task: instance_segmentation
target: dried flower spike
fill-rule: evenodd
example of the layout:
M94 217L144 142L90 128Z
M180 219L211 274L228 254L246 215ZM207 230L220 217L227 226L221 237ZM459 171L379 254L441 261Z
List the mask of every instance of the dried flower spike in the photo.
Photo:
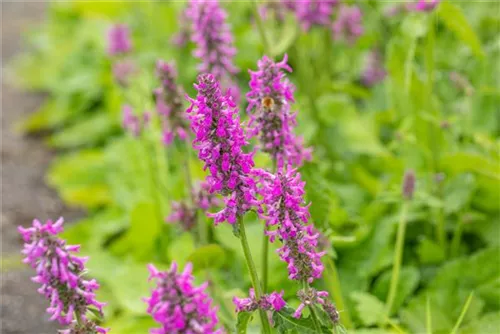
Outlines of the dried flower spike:
M205 293L207 282L197 288L193 283L192 268L191 262L186 265L183 272L178 272L178 266L174 261L169 270L164 272L158 271L151 263L148 267L150 274L150 280L154 280L156 285L152 292L151 297L145 299L148 305L147 311L162 327L149 330L151 334L172 334L191 333L196 334L223 333L216 327L218 326L217 307L212 306L212 299Z
M304 148L302 138L294 135L293 130L296 125L296 114L290 112L290 106L294 102L293 93L295 88L285 76L285 72L292 72L287 63L287 54L282 61L277 63L265 56L258 62L258 71L250 71L251 79L249 85L251 90L247 95L248 104L247 111L251 112L249 124L249 137L259 136L262 151L271 155L279 167L290 164L296 166L302 165L303 161L311 159L311 149Z
M184 111L182 97L184 93L181 87L176 82L177 78L177 74L174 66L162 60L158 60L156 68L156 74L162 85L154 91L156 98L156 103L157 111L162 121L163 131L163 140L166 145L170 145L175 137L176 136L181 140L187 140L187 130L188 126Z
M50 306L46 311L51 314L50 320L57 320L60 324L71 326L62 333L84 333L88 334L107 333L108 330L100 327L86 316L90 310L95 310L102 315L102 309L105 304L96 300L95 291L99 288L99 284L94 279L88 280L84 278L86 258L73 255L79 251L80 245L67 245L65 241L59 238L58 234L63 231L63 219L59 218L55 223L49 220L44 224L35 219L32 226L28 228L17 227L25 243L22 253L26 256L23 261L37 271L32 280L42 286L37 290L50 301Z
M403 197L407 200L412 200L415 189L415 185L416 179L415 172L411 169L410 169L406 171L406 172L403 179L402 192Z
M219 83L212 74L203 74L198 77L198 83L194 85L198 92L196 99L189 98L191 105L187 111L195 137L193 147L199 152L198 156L204 163L204 169L208 169L210 174L207 178L211 193L216 192L225 196L225 209L215 214L208 214L215 219L216 224L225 221L234 224L237 218L258 204L255 198L255 183L250 174L254 165L253 154L244 152L243 148L247 143L243 129L239 121L238 110L229 95L222 95Z

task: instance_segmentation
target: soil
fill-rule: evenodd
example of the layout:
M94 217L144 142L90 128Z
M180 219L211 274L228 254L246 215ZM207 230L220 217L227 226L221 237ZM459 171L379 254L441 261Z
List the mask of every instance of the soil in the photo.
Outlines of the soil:
M34 27L45 18L46 6L43 2L1 2L2 81L1 98L2 109L1 118L1 208L0 212L1 238L1 310L0 334L48 334L57 332L57 325L49 321L45 310L49 304L37 291L37 284L30 281L33 271L21 262L20 252L22 243L16 228L19 225L30 225L35 217L41 219L65 217L68 222L82 214L65 208L55 192L47 187L44 181L44 176L54 154L45 147L42 138L25 137L14 130L14 126L28 114L36 110L43 101L44 96L20 91L8 85L5 81L4 70L11 59L23 49L21 34Z

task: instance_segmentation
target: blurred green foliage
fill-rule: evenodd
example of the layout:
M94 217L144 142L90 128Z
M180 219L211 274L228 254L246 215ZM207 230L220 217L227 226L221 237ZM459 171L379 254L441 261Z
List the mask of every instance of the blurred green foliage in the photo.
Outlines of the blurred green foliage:
M500 140L500 66L499 4L490 3L442 2L433 13L410 13L390 18L383 16L390 3L360 1L366 34L353 45L331 41L330 32L317 27L304 35L291 15L282 24L266 20L265 26L274 42L273 53L280 58L285 51L294 70L290 77L296 89L297 130L314 150L314 160L301 168L313 220L330 244L328 255L340 277L340 286L333 286L328 276L317 285L334 293L339 289L346 302L340 313L344 326L346 313L352 318L357 333L421 333L427 331L430 316L433 333L450 333L471 291L473 295L458 333L492 333L500 329L500 243ZM156 85L153 75L155 59L176 60L180 82L192 97L197 61L190 56L193 45L180 49L170 44L183 2L72 2L51 3L48 21L27 36L29 51L18 58L13 65L16 82L25 88L49 93L45 104L19 126L25 133L46 133L47 144L61 151L46 178L68 205L86 209L89 217L68 227L65 236L70 243L82 244L83 253L90 256L89 270L102 284L100 299L110 303L106 310L107 324L117 333L140 333L153 326L141 299L149 293L146 264L154 261L162 269L173 259L182 264L193 261L199 282L210 278L222 321L232 330L237 321L230 298L246 294L249 284L241 249L227 224L210 229L210 244L199 248L191 235L163 222L172 202L187 195L183 163L184 149L180 142L166 152L159 140L159 128L152 128L138 140L123 134L120 125L121 105L127 101L140 110L152 110L151 91ZM225 3L239 52L234 62L243 70L236 76L243 91L247 90L248 69L254 69L264 50L253 23L251 3ZM396 227L402 203L401 182L404 171L411 167L417 174L416 192L410 206L400 283L391 321L386 324L382 318L392 265ZM134 58L142 72L125 92L112 82L111 60L105 52L106 30L113 22L128 23L133 34ZM388 78L371 89L362 86L359 80L367 52L375 47L383 52ZM274 255L270 257L270 289L283 290L290 305L296 306L295 284L287 279L285 265ZM302 322L291 318L288 309L274 315L274 323L284 331L302 332ZM250 246L260 244L262 228L255 217L247 217ZM256 332L251 315L239 314L239 333ZM455 71L468 80L469 88L455 86L448 76ZM205 177L193 153L190 169L196 180ZM256 157L258 166L270 165L268 159L260 153ZM256 246L257 267L261 266ZM208 217L202 224L212 225Z

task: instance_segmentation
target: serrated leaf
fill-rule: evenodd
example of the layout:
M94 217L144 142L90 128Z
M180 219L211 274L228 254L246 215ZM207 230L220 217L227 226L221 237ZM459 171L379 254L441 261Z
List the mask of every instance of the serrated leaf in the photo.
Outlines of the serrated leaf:
M226 259L226 255L224 249L220 246L216 244L209 244L196 249L195 251L188 256L187 261L192 262L194 270L209 269L207 268L217 269L221 267L225 264Z
M248 324L252 318L253 316L253 312L239 312L237 317L236 328L236 333L239 334L246 334L247 332L247 328Z
M287 334L291 333L302 334L318 334L317 330L315 329L314 324L311 318L309 317L306 318L302 317L298 319L293 316L293 309L286 307L281 310L277 312L273 312L273 316L272 317L275 324L275 327L280 334ZM327 327L322 327L322 333L329 333L331 332Z
M384 311L385 307L383 303L379 299L372 295L368 293L360 292L352 292L351 297L356 303L356 309L358 316L364 325L369 326L375 325L383 322L384 318Z

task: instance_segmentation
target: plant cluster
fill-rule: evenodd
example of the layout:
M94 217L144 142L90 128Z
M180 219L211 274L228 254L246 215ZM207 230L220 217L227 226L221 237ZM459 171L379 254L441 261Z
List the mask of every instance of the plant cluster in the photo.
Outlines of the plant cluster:
M27 134L45 130L48 145L61 150L46 178L68 205L87 209L88 217L62 229L62 219L19 229L24 241L24 260L37 272L33 279L50 303L47 312L64 327L62 333L343 333L492 333L500 327L498 240L499 189L498 108L500 89L491 74L499 74L494 59L500 55L493 19L484 5L432 0L420 0L402 4L336 0L312 1L219 2L214 0L191 0L187 2L76 2L51 4L49 21L29 40L34 48L14 63L16 77L22 86L51 93L45 105L20 125Z

